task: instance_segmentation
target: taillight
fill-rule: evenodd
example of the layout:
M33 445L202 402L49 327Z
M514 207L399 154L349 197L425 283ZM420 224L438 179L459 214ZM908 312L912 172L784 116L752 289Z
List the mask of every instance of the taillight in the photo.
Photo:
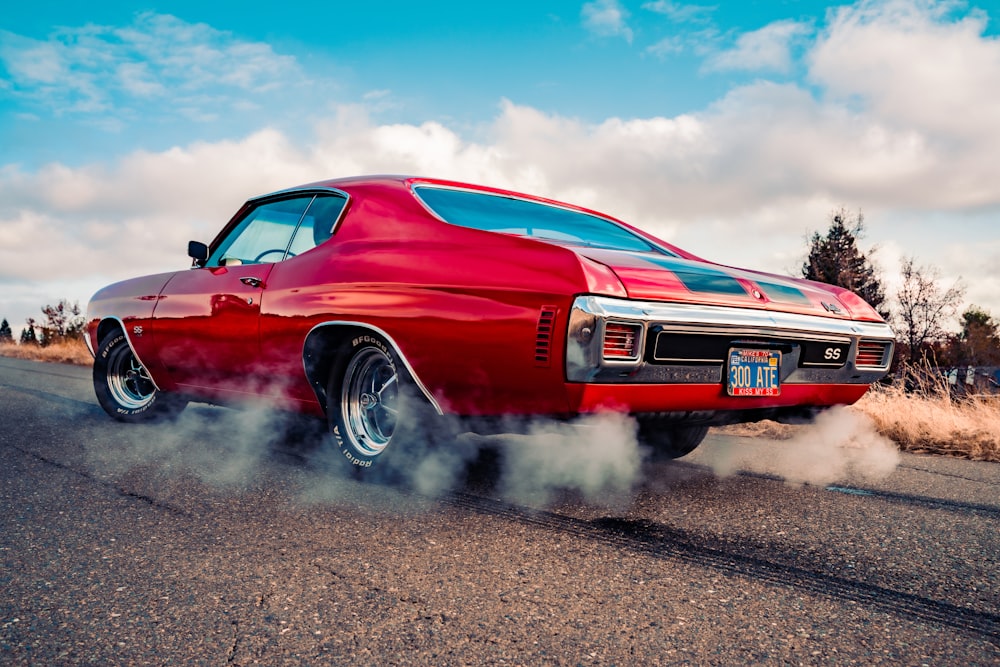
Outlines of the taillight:
M606 323L603 344L603 358L610 360L634 360L639 358L639 343L641 331L641 327L637 325L618 323Z
M858 345L858 350L855 362L857 368L867 368L882 369L888 367L890 360L889 355L891 351L891 343L883 341L871 341L861 340Z

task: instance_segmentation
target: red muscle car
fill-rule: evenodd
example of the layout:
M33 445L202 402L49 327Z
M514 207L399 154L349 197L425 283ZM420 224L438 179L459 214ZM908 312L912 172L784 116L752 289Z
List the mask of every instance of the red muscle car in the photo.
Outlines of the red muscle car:
M608 409L636 416L640 438L662 456L681 456L698 446L710 425L798 416L830 406L855 402L889 370L895 335L871 307L850 291L809 281L722 266L701 259L607 215L568 204L497 189L435 179L381 176L322 181L254 198L245 203L211 243L190 242L191 269L118 282L99 291L89 303L87 341L95 355L94 382L99 403L115 419L132 422L175 413L191 400L225 404L263 398L279 407L326 418L338 450L357 468L370 467L389 445L404 447L410 430L440 415L477 418L538 415L566 417Z

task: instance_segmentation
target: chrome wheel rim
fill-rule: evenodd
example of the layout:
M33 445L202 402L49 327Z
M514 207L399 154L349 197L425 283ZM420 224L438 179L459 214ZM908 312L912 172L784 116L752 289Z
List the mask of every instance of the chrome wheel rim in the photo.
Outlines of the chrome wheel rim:
M139 362L129 347L125 345L113 351L110 356L107 369L107 386L113 398L124 408L128 410L136 410L145 407L154 399L156 388L146 369Z
M342 407L349 433L344 435L349 438L360 454L367 456L375 456L381 453L389 443L396 428L398 412L398 376L395 368L386 354L377 348L367 348L355 354L345 372Z

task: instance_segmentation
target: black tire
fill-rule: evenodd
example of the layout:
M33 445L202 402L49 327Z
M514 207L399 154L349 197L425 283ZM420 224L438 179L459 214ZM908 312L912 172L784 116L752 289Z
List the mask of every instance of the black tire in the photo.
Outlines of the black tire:
M662 420L639 418L639 442L651 447L653 460L667 460L679 458L692 452L699 446L708 433L709 427L704 425L687 425L674 423Z
M119 330L110 333L101 341L96 353L93 368L93 382L96 396L100 405L112 417L121 422L137 423L176 416L186 405L186 401L176 396L165 393L156 388L146 369L139 362L128 343L123 332Z
M433 432L438 422L436 413L420 392L394 350L383 337L372 332L353 336L346 344L333 367L327 387L328 406L327 410L328 424L339 452L358 476L369 477L376 466L384 476L389 460L396 460L398 469L402 464L398 444L403 443L413 456L430 446L434 439Z

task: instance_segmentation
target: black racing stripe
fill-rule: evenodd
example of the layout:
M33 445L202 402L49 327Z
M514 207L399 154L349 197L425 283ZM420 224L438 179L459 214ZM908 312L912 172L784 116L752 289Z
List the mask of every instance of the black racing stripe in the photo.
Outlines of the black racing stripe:
M741 284L733 277L719 270L694 264L688 261L672 258L643 255L642 259L674 273L677 277L687 288L693 292L747 296L747 292Z
M756 282L771 300L790 303L799 303L808 305L812 303L806 295L800 290L794 286L763 282Z

